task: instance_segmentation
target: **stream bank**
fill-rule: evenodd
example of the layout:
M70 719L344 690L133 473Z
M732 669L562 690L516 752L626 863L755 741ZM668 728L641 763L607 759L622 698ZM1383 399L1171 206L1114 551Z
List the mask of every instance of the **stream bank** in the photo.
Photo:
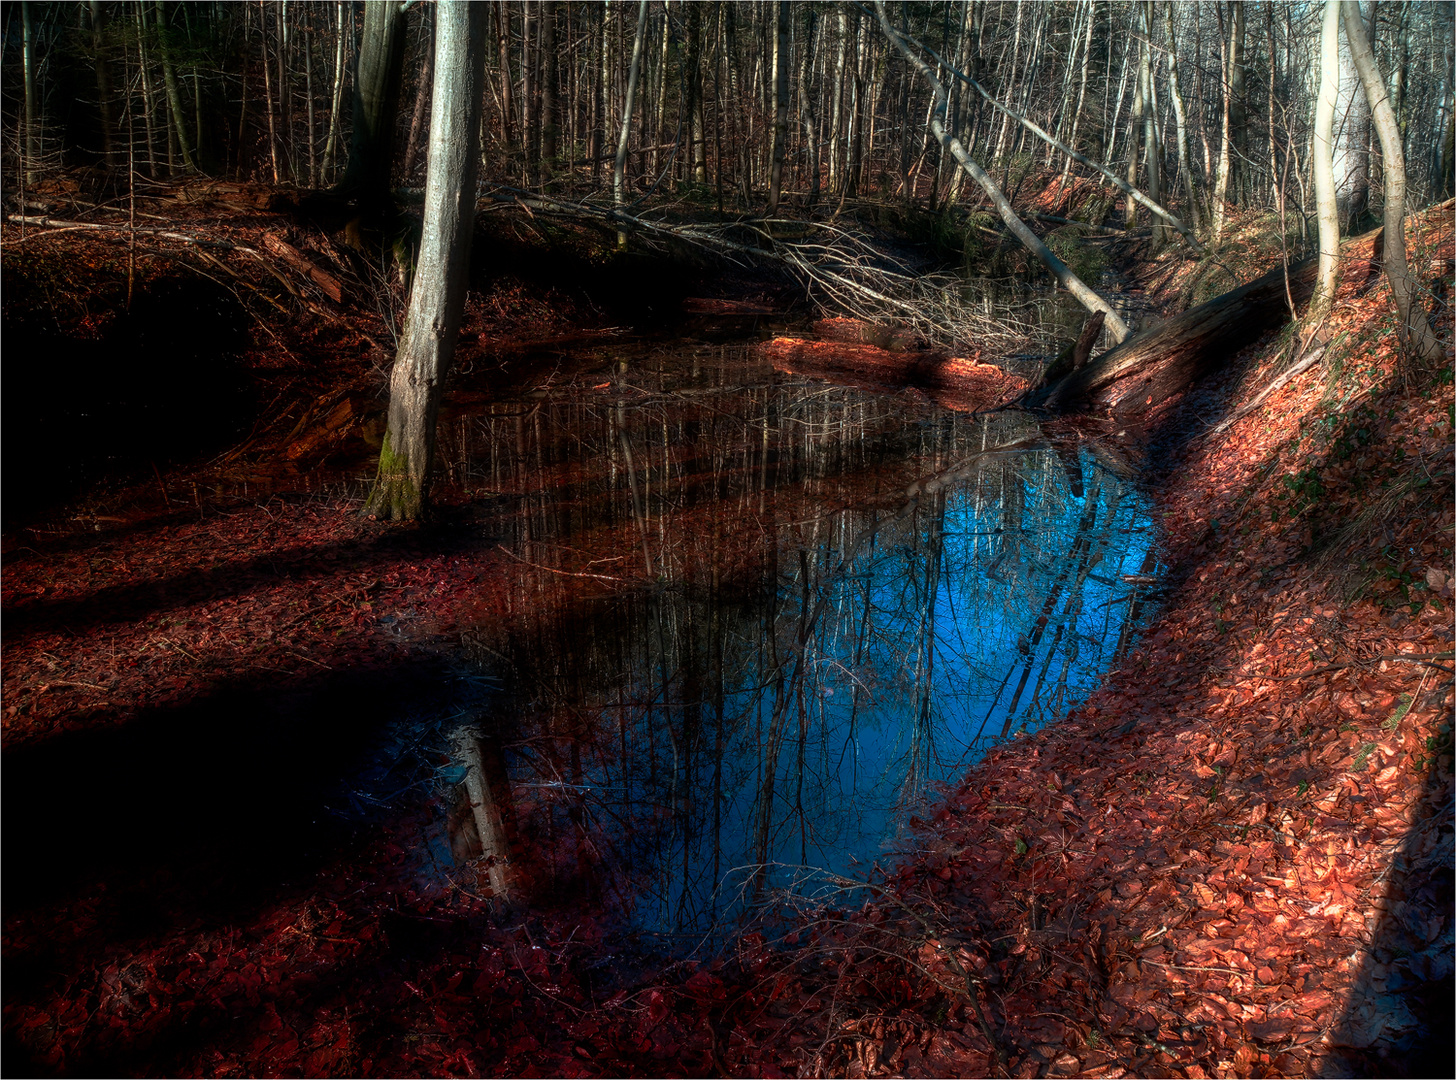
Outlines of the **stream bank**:
M624 953L612 930L570 902L508 912L463 877L440 889L411 838L438 826L435 793L448 731L378 760L369 739L393 715L488 709L500 688L452 659L460 628L447 625L463 591L507 596L519 573L507 560L473 558L494 507L448 504L431 528L387 528L358 519L358 491L342 483L171 506L18 544L6 553L6 770L8 847L25 859L24 884L6 883L6 1060L46 1073L236 1073L856 1074L1267 1074L1375 1070L1413 1058L1416 1008L1439 1013L1450 929L1447 820L1425 810L1449 800L1448 678L1430 665L1449 647L1450 503L1430 508L1421 492L1449 489L1450 382L1390 365L1383 288L1352 277L1342 310L1351 344L1334 409L1314 372L1217 437L1192 437L1268 377L1275 354L1257 346L1164 430L1156 485L1175 583L1150 637L1069 722L1007 743L934 809L904 858L867 890L841 881L825 912L780 911L726 957ZM383 802L415 789L392 813L345 805L325 777L369 778L354 787ZM116 792L105 836L95 835L95 800ZM119 865L104 891L77 887ZM551 310L524 294L525 322ZM558 379L553 360L531 378Z

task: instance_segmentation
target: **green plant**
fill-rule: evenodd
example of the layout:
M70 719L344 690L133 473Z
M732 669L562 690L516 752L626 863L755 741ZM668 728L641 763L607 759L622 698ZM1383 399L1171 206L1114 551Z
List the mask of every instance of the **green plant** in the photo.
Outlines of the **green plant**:
M1370 755L1376 748L1376 744L1372 742L1365 742L1355 756L1352 765L1352 771L1363 771L1366 767Z
M1404 716L1409 712L1413 699L1409 693L1402 693L1398 702L1391 714L1381 725L1383 731L1388 733L1396 730Z

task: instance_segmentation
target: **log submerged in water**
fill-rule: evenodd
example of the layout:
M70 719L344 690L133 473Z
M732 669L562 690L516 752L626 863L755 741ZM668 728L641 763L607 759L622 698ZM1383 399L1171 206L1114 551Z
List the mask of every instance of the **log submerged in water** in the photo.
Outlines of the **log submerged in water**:
M1289 267L1287 281L1282 267L1132 338L1028 397L1028 404L1063 413L1094 412L1110 414L1119 424L1132 425L1140 422L1247 345L1289 319L1291 299L1297 310L1307 304L1313 293L1317 266L1313 259ZM1379 229L1348 241L1343 249L1344 274L1358 273L1361 258L1368 264L1374 259Z

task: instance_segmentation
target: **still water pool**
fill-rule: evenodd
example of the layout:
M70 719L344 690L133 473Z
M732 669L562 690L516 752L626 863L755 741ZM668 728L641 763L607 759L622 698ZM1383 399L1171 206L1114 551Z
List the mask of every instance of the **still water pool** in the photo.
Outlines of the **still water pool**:
M456 771L494 776L495 823L510 839L539 891L590 898L646 933L696 935L729 919L748 901L805 880L806 867L862 878L892 855L912 811L998 741L1050 724L1086 695L1126 650L1156 568L1148 503L1115 467L1075 442L1049 440L1026 413L951 411L913 393L808 378L778 370L753 341L692 340L661 344L626 342L544 360L530 390L504 396L464 384L441 424L441 458L456 496L490 508L481 537L514 565L510 597L495 599L461 629L471 662L503 688L455 735ZM462 783L461 805L481 794Z

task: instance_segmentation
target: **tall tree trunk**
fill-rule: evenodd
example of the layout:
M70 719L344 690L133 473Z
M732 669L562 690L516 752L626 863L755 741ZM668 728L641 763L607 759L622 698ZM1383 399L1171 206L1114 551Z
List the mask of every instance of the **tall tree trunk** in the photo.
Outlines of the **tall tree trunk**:
M691 178L694 183L703 184L707 183L706 142L706 131L704 117L704 81L702 69L702 49L703 41L702 18L703 4L694 2L687 5L688 20L687 31L688 36L686 61L688 126L691 149Z
M275 101L267 45L267 24L265 0L258 0L260 37L260 45L262 52L262 64L265 81L265 91L269 138L269 150L274 185L281 183L281 174L278 151L278 135L275 117Z
M22 26L22 51L24 106L24 180L29 185L35 184L40 179L41 136L39 119L40 111L35 73L35 36L28 0L22 0L21 6Z
M305 80L309 181L311 187L317 188L319 184L319 172L317 150L317 129L316 106L313 84L314 35L310 24L305 24L304 35L304 70Z
M1340 223L1334 174L1333 129L1339 86L1339 0L1325 0L1319 49L1320 77L1313 135L1312 167L1316 192L1319 233L1319 266L1315 298L1310 311L1311 321L1322 319L1332 308L1338 277Z
M1445 353L1416 301L1407 266L1403 220L1406 185L1406 176L1401 136L1395 114L1369 42L1358 0L1341 0L1341 11L1346 38L1353 63L1359 73L1381 143L1384 184L1384 230L1382 247L1384 266L1399 319L1399 332L1408 354L1426 361L1441 360Z
M556 4L543 4L541 10L540 38L543 63L541 75L541 104L540 108L542 176L548 178L559 155L558 84L558 70L561 62L556 53Z
M1359 230L1369 206L1371 113L1370 101L1361 86L1361 80L1351 53L1348 36L1348 19L1346 15L1347 34L1341 38L1339 80L1334 123L1335 135L1333 162L1337 206L1342 230L1346 233Z
M1224 48L1224 88L1220 148L1212 211L1213 217L1213 239L1215 244L1220 243L1226 221L1232 171L1236 168L1235 145L1243 109L1241 100L1243 60L1242 53L1244 18L1243 2L1232 2L1230 6L1230 22Z
M594 187L598 179L600 163L605 154L605 147L609 129L611 54L610 39L611 13L610 0L603 0L601 12L599 62L597 66L596 96L593 103L594 119L592 130L591 175Z
M439 0L436 6L436 52L422 242L403 333L391 377L390 401L378 475L364 512L374 517L395 520L417 519L427 506L440 400L453 358L467 289L479 165L478 142L482 110L487 7L467 0Z
M343 0L335 0L335 52L329 126L323 159L323 175L329 182L333 179L340 120L345 70L345 48L346 24Z
M342 184L344 190L359 197L370 213L378 212L386 201L392 164L395 121L397 116L403 69L404 19L398 0L365 0L365 18L357 63L353 99L353 124L349 158Z
M1150 77L1149 43L1145 39L1139 42L1139 55L1132 110L1129 123L1129 135L1127 183L1137 187L1139 150L1145 133L1144 115L1149 111L1148 92ZM1124 222L1129 229L1136 225L1137 218L1137 203L1129 195L1125 201Z
M648 0L640 0L639 10L622 119L614 163L613 182L613 192L614 206L619 208L625 203L625 168L634 102L637 89L647 21ZM618 229L617 244L619 248L626 248L626 230Z
M1174 29L1174 3L1169 0L1164 5L1164 14L1167 45L1169 89L1176 117L1179 166L1188 205L1187 211L1190 224L1195 232L1201 230L1201 215L1193 177L1193 163L1189 148L1185 107L1178 80L1177 57L1177 44Z
M115 119L113 109L109 52L105 37L105 20L102 7L98 0L89 0L91 39L96 78L99 119L101 130L103 159L108 167L115 168L120 164L115 142Z
M787 148L789 97L789 5L787 0L776 0L777 13L773 52L774 120L769 196L766 214L772 218L777 212L781 191L783 167Z
M800 48L799 103L799 115L804 133L806 166L809 172L809 189L807 206L813 207L819 197L820 187L820 167L818 125L815 108L815 88L813 76L818 13L810 6L807 13L806 29Z
M510 54L510 17L509 0L500 0L496 6L497 32L497 45L501 98L501 139L507 158L513 156L516 146L513 136L515 111L512 69Z
M1152 74L1152 42L1153 22L1151 8L1152 0L1143 0L1140 6L1141 29L1144 39L1141 64L1141 74L1146 102L1144 121L1144 143L1147 177L1147 195L1155 202L1162 202L1162 172L1161 165L1162 151L1157 122L1158 104ZM1154 223L1154 245L1161 245L1170 239L1171 233L1166 224Z
M1246 201L1249 171L1246 167L1249 129L1247 117L1246 75L1247 71L1247 53L1246 42L1248 5L1243 1L1231 5L1231 60L1228 76L1229 101L1232 150L1230 165L1230 184L1235 204Z
M532 183L539 179L541 139L539 77L539 49L532 46L539 36L540 6L532 0L522 0L522 33L521 56L524 148L526 152L526 175Z

